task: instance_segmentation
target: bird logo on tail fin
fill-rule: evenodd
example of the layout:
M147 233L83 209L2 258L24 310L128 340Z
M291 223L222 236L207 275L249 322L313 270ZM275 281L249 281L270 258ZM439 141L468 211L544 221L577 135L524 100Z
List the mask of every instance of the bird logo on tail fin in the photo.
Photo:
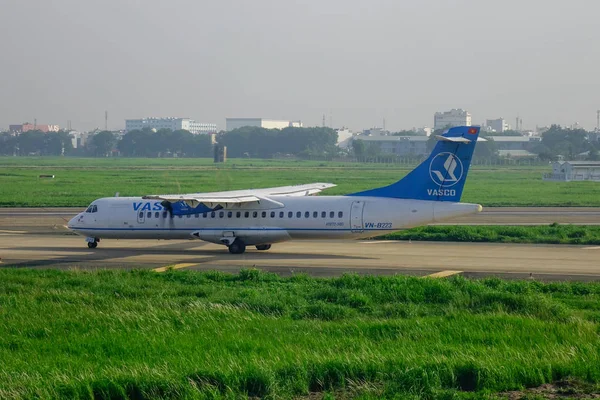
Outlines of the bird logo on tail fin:
M433 158L429 168L430 176L433 182L443 187L450 187L459 182L462 178L464 169L461 161L458 157L451 153L443 152L445 153L440 153Z

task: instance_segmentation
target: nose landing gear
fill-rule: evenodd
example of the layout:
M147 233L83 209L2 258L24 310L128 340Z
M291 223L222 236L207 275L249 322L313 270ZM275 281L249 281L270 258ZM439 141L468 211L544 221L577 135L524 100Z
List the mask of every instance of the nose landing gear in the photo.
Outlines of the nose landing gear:
M99 238L88 237L86 240L88 248L92 249L96 248L100 240Z

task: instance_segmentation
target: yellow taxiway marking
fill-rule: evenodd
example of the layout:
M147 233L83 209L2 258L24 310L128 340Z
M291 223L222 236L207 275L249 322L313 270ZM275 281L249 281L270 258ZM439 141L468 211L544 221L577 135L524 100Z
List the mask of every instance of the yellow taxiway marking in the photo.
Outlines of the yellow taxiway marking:
M180 263L178 264L170 265L153 269L153 271L158 272L164 272L170 269L180 269L190 267L196 265L195 263Z
M582 249L586 250L600 250L600 246L597 246L593 247L586 247Z
M362 241L359 243L368 244L372 244L389 243L393 243L398 241L392 240L382 240L376 241L378 240L373 240L371 241Z
M432 274L424 276L424 277L435 278L442 278L447 277L458 274L462 273L464 271L460 271L446 270L447 271L442 271Z
M0 230L0 233L15 234L24 234L28 232L24 231L8 230Z

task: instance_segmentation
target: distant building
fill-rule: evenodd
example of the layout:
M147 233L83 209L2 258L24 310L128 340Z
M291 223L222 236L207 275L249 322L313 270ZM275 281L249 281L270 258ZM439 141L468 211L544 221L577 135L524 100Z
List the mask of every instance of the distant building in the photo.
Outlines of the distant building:
M490 128L493 131L500 133L505 131L510 130L510 125L508 124L504 118L499 118L497 119L487 119L485 125Z
M496 144L496 146L499 151L523 150L531 151L537 144L541 143L541 137L508 136L487 136L484 138L493 140Z
M217 133L217 125L212 123L201 123L188 118L180 118L168 117L166 118L153 118L131 119L127 119L125 122L125 131L138 130L146 128L154 129L158 130L163 129L169 129L173 131L180 130L186 130L193 134L198 134Z
M34 130L37 130L45 133L50 132L58 132L60 129L59 125L34 124L28 123L22 123L24 124L13 125L9 125L9 130L11 133L18 134Z
M600 182L600 161L557 161L552 164L553 169L552 173L543 174L543 180L554 181L593 181Z
M336 132L338 135L337 142L337 146L340 148L344 149L348 149L351 145L354 135L355 137L357 134L346 128L341 128L343 129L337 129Z
M363 140L368 143L374 143L378 145L382 153L400 156L414 156L419 157L428 155L427 144L429 138L426 136L387 136L381 135L369 136L361 135L353 137L353 140Z
M471 114L463 109L454 109L444 112L436 112L434 115L434 130L448 128L446 127L465 126L471 126Z
M267 129L282 129L288 127L303 127L302 121L277 120L261 118L226 118L226 131L230 131L238 128L250 126L251 127L259 127Z

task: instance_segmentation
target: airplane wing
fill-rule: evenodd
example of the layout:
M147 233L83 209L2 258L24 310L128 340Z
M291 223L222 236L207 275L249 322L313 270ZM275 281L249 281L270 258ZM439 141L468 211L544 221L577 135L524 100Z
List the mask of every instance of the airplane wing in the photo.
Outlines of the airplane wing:
M315 183L311 184L299 185L259 189L242 190L219 192L198 193L184 194L151 195L143 196L144 199L162 200L172 203L182 202L195 209L200 205L213 209L217 207L222 208L231 208L235 206L239 207L243 204L256 203L261 204L265 208L276 208L283 207L282 203L268 198L268 196L304 196L316 194L325 189L336 186L336 185L328 183Z

